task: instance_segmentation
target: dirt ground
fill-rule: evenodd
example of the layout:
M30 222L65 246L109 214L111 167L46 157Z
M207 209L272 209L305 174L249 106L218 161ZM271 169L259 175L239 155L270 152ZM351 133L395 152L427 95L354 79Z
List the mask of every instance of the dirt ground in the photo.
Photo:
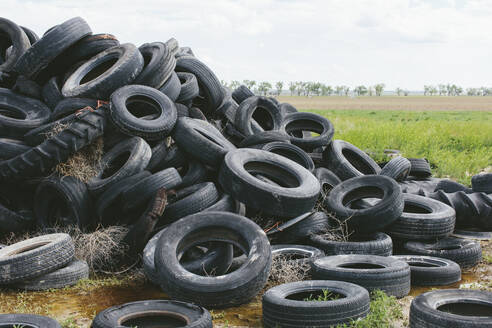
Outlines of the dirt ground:
M287 102L299 109L309 109L332 110L336 109L369 110L403 110L430 111L435 110L458 111L492 111L492 97L457 96L459 97L435 96L383 96L379 97L373 96L356 97L322 96L307 97L301 96L282 96L278 98L280 102Z

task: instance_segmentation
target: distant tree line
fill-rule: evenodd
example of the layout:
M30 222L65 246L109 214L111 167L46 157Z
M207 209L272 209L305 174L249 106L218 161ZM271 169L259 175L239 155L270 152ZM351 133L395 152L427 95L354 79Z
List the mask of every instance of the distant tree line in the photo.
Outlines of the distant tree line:
M351 94L359 96L381 96L385 88L385 84L381 83L369 86L361 85L355 87L351 89L349 86L343 85L332 86L319 82L313 82L293 81L286 84L281 81L273 83L266 81L244 80L242 82L235 80L229 82L221 81L224 86L234 89L243 84L258 95L279 95L284 91L284 86L288 87L291 96L347 96ZM424 85L424 96L459 96L463 95L472 96L492 96L492 88L483 87L466 89L466 94L463 88L454 84L440 84L436 85ZM397 87L394 92L399 96L408 96L410 91Z

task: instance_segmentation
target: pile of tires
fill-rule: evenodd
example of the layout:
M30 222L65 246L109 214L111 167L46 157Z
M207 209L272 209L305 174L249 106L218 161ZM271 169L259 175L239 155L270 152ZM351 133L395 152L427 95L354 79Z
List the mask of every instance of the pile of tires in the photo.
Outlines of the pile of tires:
M477 264L481 256L480 245L473 241L450 238L458 218L473 212L473 224L487 228L491 223L490 175L474 177L472 191L441 182L438 188L459 189L456 196L436 189L428 161L397 156L381 168L368 154L345 140L333 140L334 128L329 119L313 113L299 112L292 106L271 97L256 96L245 85L233 90L223 87L214 72L187 47L180 47L176 39L142 44L120 43L112 34L95 34L84 20L77 16L50 29L41 37L7 19L0 18L0 235L56 227L75 226L88 233L99 227L119 225L130 227L124 241L129 247L129 256L142 255L145 275L175 301L143 301L105 310L96 317L93 327L115 326L130 317L124 325L142 325L148 318L139 312L169 313L164 320L176 319L200 327L211 327L210 315L204 308L226 308L249 302L265 287L275 255L291 255L289 263L311 266L312 281L279 286L267 292L263 298L264 326L330 326L363 317L369 312L369 291L380 289L399 298L408 294L411 284L454 283L462 274L453 261L466 268ZM49 241L29 246L10 245L0 250L0 284L16 285L29 290L50 279L66 283L83 271L79 262L72 262L74 246L62 248ZM96 171L87 181L60 173L56 167L80 151L101 141L103 145ZM344 297L331 303L301 304L306 293L327 290ZM30 254L46 250L36 267L31 266ZM399 257L390 257L394 252L407 253ZM419 186L410 193L409 185Z

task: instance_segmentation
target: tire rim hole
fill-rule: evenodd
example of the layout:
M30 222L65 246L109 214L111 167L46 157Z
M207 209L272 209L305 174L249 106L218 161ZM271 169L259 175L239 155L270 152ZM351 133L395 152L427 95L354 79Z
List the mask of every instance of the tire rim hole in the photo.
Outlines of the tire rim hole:
M131 154L129 151L125 151L109 162L102 172L101 179L105 179L112 176L121 169L128 160Z
M161 312L157 311L156 312L136 314L131 316L130 318L126 318L120 319L119 325L126 327L138 327L171 328L184 327L188 325L189 321L183 316L177 313L173 313L164 311Z
M337 266L337 267L351 269L359 269L363 270L368 269L370 270L375 269L381 269L385 268L385 266L377 264L371 263L345 263Z
M265 131L269 130L273 130L275 127L273 116L271 114L268 110L262 107L257 107L254 111L252 115L252 117Z
M363 187L356 188L347 193L343 199L342 204L346 207L352 208L352 206L357 206L356 201L361 201L365 198L373 198L382 199L384 196L384 191L378 187L372 186L361 186ZM372 200L371 203L367 202L367 204L372 204Z
M465 316L481 316L490 317L492 310L492 303L478 303L471 301L464 300L456 303L448 303L437 307L437 311L438 310L442 312L446 312L451 314Z
M26 114L21 111L17 109L12 107L11 107L4 106L0 107L0 115L6 117L22 120L26 118Z
M342 299L347 297L343 294L332 291L320 289L321 290L316 290L300 292L287 295L285 298L289 300L300 301L332 301Z
M152 120L158 118L162 112L161 108L157 102L153 99L149 97L139 95L137 96L132 96L127 99L125 105L129 113L135 117L140 118L147 120Z
M408 261L407 264L413 267L440 267L440 265L432 263L424 262Z
M407 202L405 202L403 212L408 213L427 214L433 213L432 212L432 211L427 208L425 208L422 206L416 204L412 204Z
M114 56L109 56L101 58L96 62L94 67L87 72L83 77L80 82L80 86L94 80L105 73L107 71L117 62L119 58L118 58L116 54L112 55Z
M278 147L273 147L270 149L268 149L268 151L287 158L303 166L303 167L307 167L305 162L295 151Z
M258 174L267 178L271 180L282 187L287 188L295 188L300 186L300 182L298 180L296 176L291 173L280 166L265 162L252 161L244 164L244 169L250 174L254 176Z
M348 160L351 165L355 167L358 171L366 175L371 174L377 174L373 168L358 154L354 151L350 149L346 148L345 148L343 149L342 150L342 155Z

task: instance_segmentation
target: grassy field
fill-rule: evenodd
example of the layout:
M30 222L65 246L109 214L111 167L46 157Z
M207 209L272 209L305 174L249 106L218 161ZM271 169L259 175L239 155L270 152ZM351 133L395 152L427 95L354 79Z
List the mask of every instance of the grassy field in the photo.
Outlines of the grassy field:
M297 108L308 109L330 110L334 109L355 110L387 110L432 111L438 110L441 111L492 111L492 97L478 97L461 96L457 97L437 96L385 96L379 97L371 96L353 97L325 96L315 97L293 96L280 96L279 101L284 102L288 102Z
M384 149L398 149L405 157L425 157L430 161L435 177L448 177L469 185L471 176L479 172L492 170L492 111L480 110L475 111L411 110L334 110L326 109L331 104L335 104L336 100L326 100L330 98L343 98L341 97L319 97L320 99L300 97L281 97L280 101L292 103L301 110L314 112L324 116L331 120L335 127L335 138L345 140L368 152L378 161L383 162L389 160L384 153ZM388 105L394 103L396 108L401 108L404 104L397 102L395 98L412 102L416 99L424 104L421 99L428 99L430 104L436 99L471 100L471 103L485 98L491 101L492 97L361 97L359 101L365 100L369 102L375 98L379 98ZM321 101L323 105L315 105ZM488 108L492 110L492 105Z

